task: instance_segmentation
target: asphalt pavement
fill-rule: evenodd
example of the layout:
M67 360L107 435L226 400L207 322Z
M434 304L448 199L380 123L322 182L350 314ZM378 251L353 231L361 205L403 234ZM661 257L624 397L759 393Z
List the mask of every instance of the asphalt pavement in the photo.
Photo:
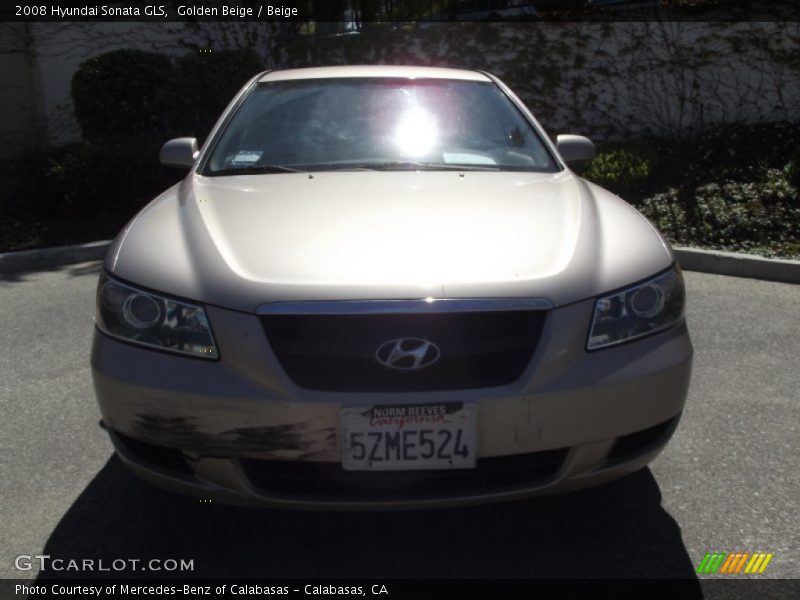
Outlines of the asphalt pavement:
M47 554L65 559L168 558L193 560L192 577L326 578L599 577L692 578L706 552L767 552L775 554L762 578L800 578L800 392L800 286L687 272L687 317L696 352L693 376L686 411L673 441L649 468L616 482L574 494L507 504L450 510L385 513L314 513L236 508L184 499L143 484L122 467L98 421L88 362L93 325L94 293L100 263L86 263L32 273L0 276L0 473L0 549L0 578L47 577L35 567L21 572L13 565L18 555ZM170 575L148 572L141 577Z

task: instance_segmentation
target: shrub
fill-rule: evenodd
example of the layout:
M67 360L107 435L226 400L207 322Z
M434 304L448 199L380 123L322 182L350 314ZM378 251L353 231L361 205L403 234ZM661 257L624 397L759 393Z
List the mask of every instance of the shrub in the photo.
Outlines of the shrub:
M683 180L690 179L698 185L708 182L710 172L716 180L753 181L764 168L783 168L787 163L787 157L795 149L800 133L800 123L776 122L751 125L736 123L716 126L694 137L664 143L664 161L658 166L665 171L659 177L675 179L676 172L684 175Z
M757 181L741 182L710 183L695 188L692 205L688 205L674 187L666 193L653 195L643 201L640 210L673 242L733 250L757 249L763 253L791 256L800 253L800 192L789 180L788 169L766 169Z
M94 57L82 63L72 78L71 89L76 117L81 127L85 140L92 142L112 136L140 135L164 130L166 126L165 90L173 76L173 67L169 59L162 54L131 49L119 49Z
M800 188L800 145L797 145L789 157L789 161L785 168L788 180L794 187Z
M171 128L176 134L204 139L223 110L245 82L263 69L261 58L253 51L245 49L199 54L189 54L179 59L176 64L176 73L174 81L169 91L169 106L168 111Z
M83 143L38 153L35 160L16 161L5 166L13 171L12 176L3 178L2 197L0 204L0 251L86 242L113 237L141 206L179 179L181 173L160 166L157 161L158 144L147 138L127 138L124 144L102 143Z
M125 214L129 217L146 202L180 177L180 172L161 166L158 162L160 140L153 140L151 136L126 137L120 144L109 140L99 143L84 143L55 154L43 165L44 175L41 186L41 197L47 200L51 210L58 213L94 214Z
M150 135L163 141L174 135L205 137L222 111L244 82L262 69L261 59L252 49L190 54L180 58L173 64L164 54L127 49L109 52L85 61L72 78L72 93L75 113L86 141L91 143L113 138Z
M17 231L4 233L2 243L4 248L37 245L55 245L113 237L140 207L180 178L180 172L160 166L157 161L158 143L146 137L126 138L125 144L78 144L40 153L35 161L22 161L16 165L16 176L4 186L0 220L6 225L13 222Z
M17 185L13 193L7 195L3 215L28 224L26 233L14 244L43 245L112 237L147 202L181 177L181 173L161 166L158 161L159 148L168 139L178 134L204 136L243 82L261 69L260 59L251 50L187 56L178 60L176 67L165 55L137 50L116 50L85 61L73 77L72 92L76 115L83 132L83 143L42 153L21 167L27 185Z
M663 234L673 242L680 244L691 243L693 231L687 218L687 213L680 199L679 191L675 188L670 188L667 192L654 195L645 199L638 208L646 217L650 219Z
M600 152L582 172L583 177L621 196L626 196L642 192L646 185L651 172L652 160L645 155L649 153L642 150L620 148L618 149Z

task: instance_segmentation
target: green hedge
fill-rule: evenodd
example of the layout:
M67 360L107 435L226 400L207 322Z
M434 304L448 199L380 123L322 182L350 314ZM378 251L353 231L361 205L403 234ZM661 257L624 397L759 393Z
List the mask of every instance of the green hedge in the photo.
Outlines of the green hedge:
M169 138L181 136L205 137L216 119L242 85L262 69L261 61L252 50L192 54L174 59L158 53L127 49L112 51L85 61L73 76L72 93L76 117L82 131L83 143L36 153L35 157L0 165L0 251L81 242L113 237L142 206L182 176L182 171L162 167L158 161L159 149Z
M140 207L180 178L181 172L161 166L157 159L161 143L148 136L127 136L120 142L86 143L59 148L37 155L36 161L27 160L6 164L0 208L0 250L76 243L112 238Z
M787 166L787 175L790 182L794 187L800 188L800 145L797 145L791 154Z
M800 191L790 179L790 167L782 169L766 169L757 181L710 183L697 187L692 193L692 202L687 202L678 188L670 188L667 192L654 195L644 200L638 208L672 241L684 245L695 245L737 251L750 251L771 256L800 256Z
M737 124L715 127L693 137L679 140L653 138L602 147L595 159L580 170L582 176L616 193L642 211L672 241L678 244L750 252L773 256L800 256L800 123L777 122L755 126Z
M85 61L71 82L76 115L83 132L84 143L37 154L34 158L0 166L0 250L71 243L112 237L141 206L182 176L180 171L164 168L158 162L158 149L168 138L186 135L204 138L221 111L244 82L263 68L255 52L248 50L190 54L173 60L161 54L136 50L117 50ZM800 123L775 123L749 126L738 124L716 127L691 138L677 140L651 138L603 146L595 160L580 171L583 176L616 193L642 210L671 240L677 243L800 257Z
M169 134L204 138L229 101L247 80L263 69L261 59L250 49L191 54L172 60L162 54L138 50L124 49L112 51L90 59L81 64L73 77L71 88L76 117L86 142L104 142L108 139L149 134L165 141Z
M191 54L178 59L175 65L175 80L167 95L168 105L164 109L169 118L171 128L177 135L194 137L205 139L216 120L239 89L252 77L263 69L262 61L252 50L215 52L208 54Z
M711 128L700 134L681 139L649 138L620 143L601 145L597 157L588 165L579 170L581 175L636 204L671 187L692 190L707 183L724 181L753 182L764 169L783 169L788 165L800 165L800 123L777 122L757 125L733 124ZM798 169L791 167L790 176L797 187ZM689 192L684 200L692 203Z
M174 68L169 58L162 54L131 49L120 49L97 56L82 63L72 78L71 90L76 117L85 140L99 140L116 136L137 135L162 131L166 126L167 115L166 111L168 86L174 75Z
M620 148L599 152L595 159L581 171L582 176L619 195L626 196L643 192L646 188L651 174L653 161L652 152L648 147L639 147L631 149Z

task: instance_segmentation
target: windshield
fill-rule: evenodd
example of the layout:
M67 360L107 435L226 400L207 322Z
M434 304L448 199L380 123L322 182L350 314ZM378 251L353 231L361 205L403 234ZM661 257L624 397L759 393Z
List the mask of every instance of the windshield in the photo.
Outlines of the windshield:
M555 172L558 167L534 129L507 96L494 83L443 79L358 78L354 79L320 79L283 81L259 84L243 101L215 143L202 171L204 175L227 175L241 173L361 169L388 170L435 170L462 169Z

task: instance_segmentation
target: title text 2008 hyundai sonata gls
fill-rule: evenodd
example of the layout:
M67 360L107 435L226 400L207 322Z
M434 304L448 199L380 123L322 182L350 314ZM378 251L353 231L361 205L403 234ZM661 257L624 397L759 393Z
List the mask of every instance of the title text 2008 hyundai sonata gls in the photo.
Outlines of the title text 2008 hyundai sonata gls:
M684 320L684 285L671 248L639 213L615 196L575 176L566 163L591 158L595 149L585 137L560 135L554 145L524 105L495 77L481 72L415 67L336 67L267 72L248 82L223 114L201 151L194 139L171 140L161 149L163 163L190 168L187 176L144 208L115 239L99 281L92 363L95 387L104 423L122 460L141 477L164 487L218 501L279 507L328 508L430 507L514 499L574 489L610 480L643 467L659 453L674 431L685 402L693 353Z

